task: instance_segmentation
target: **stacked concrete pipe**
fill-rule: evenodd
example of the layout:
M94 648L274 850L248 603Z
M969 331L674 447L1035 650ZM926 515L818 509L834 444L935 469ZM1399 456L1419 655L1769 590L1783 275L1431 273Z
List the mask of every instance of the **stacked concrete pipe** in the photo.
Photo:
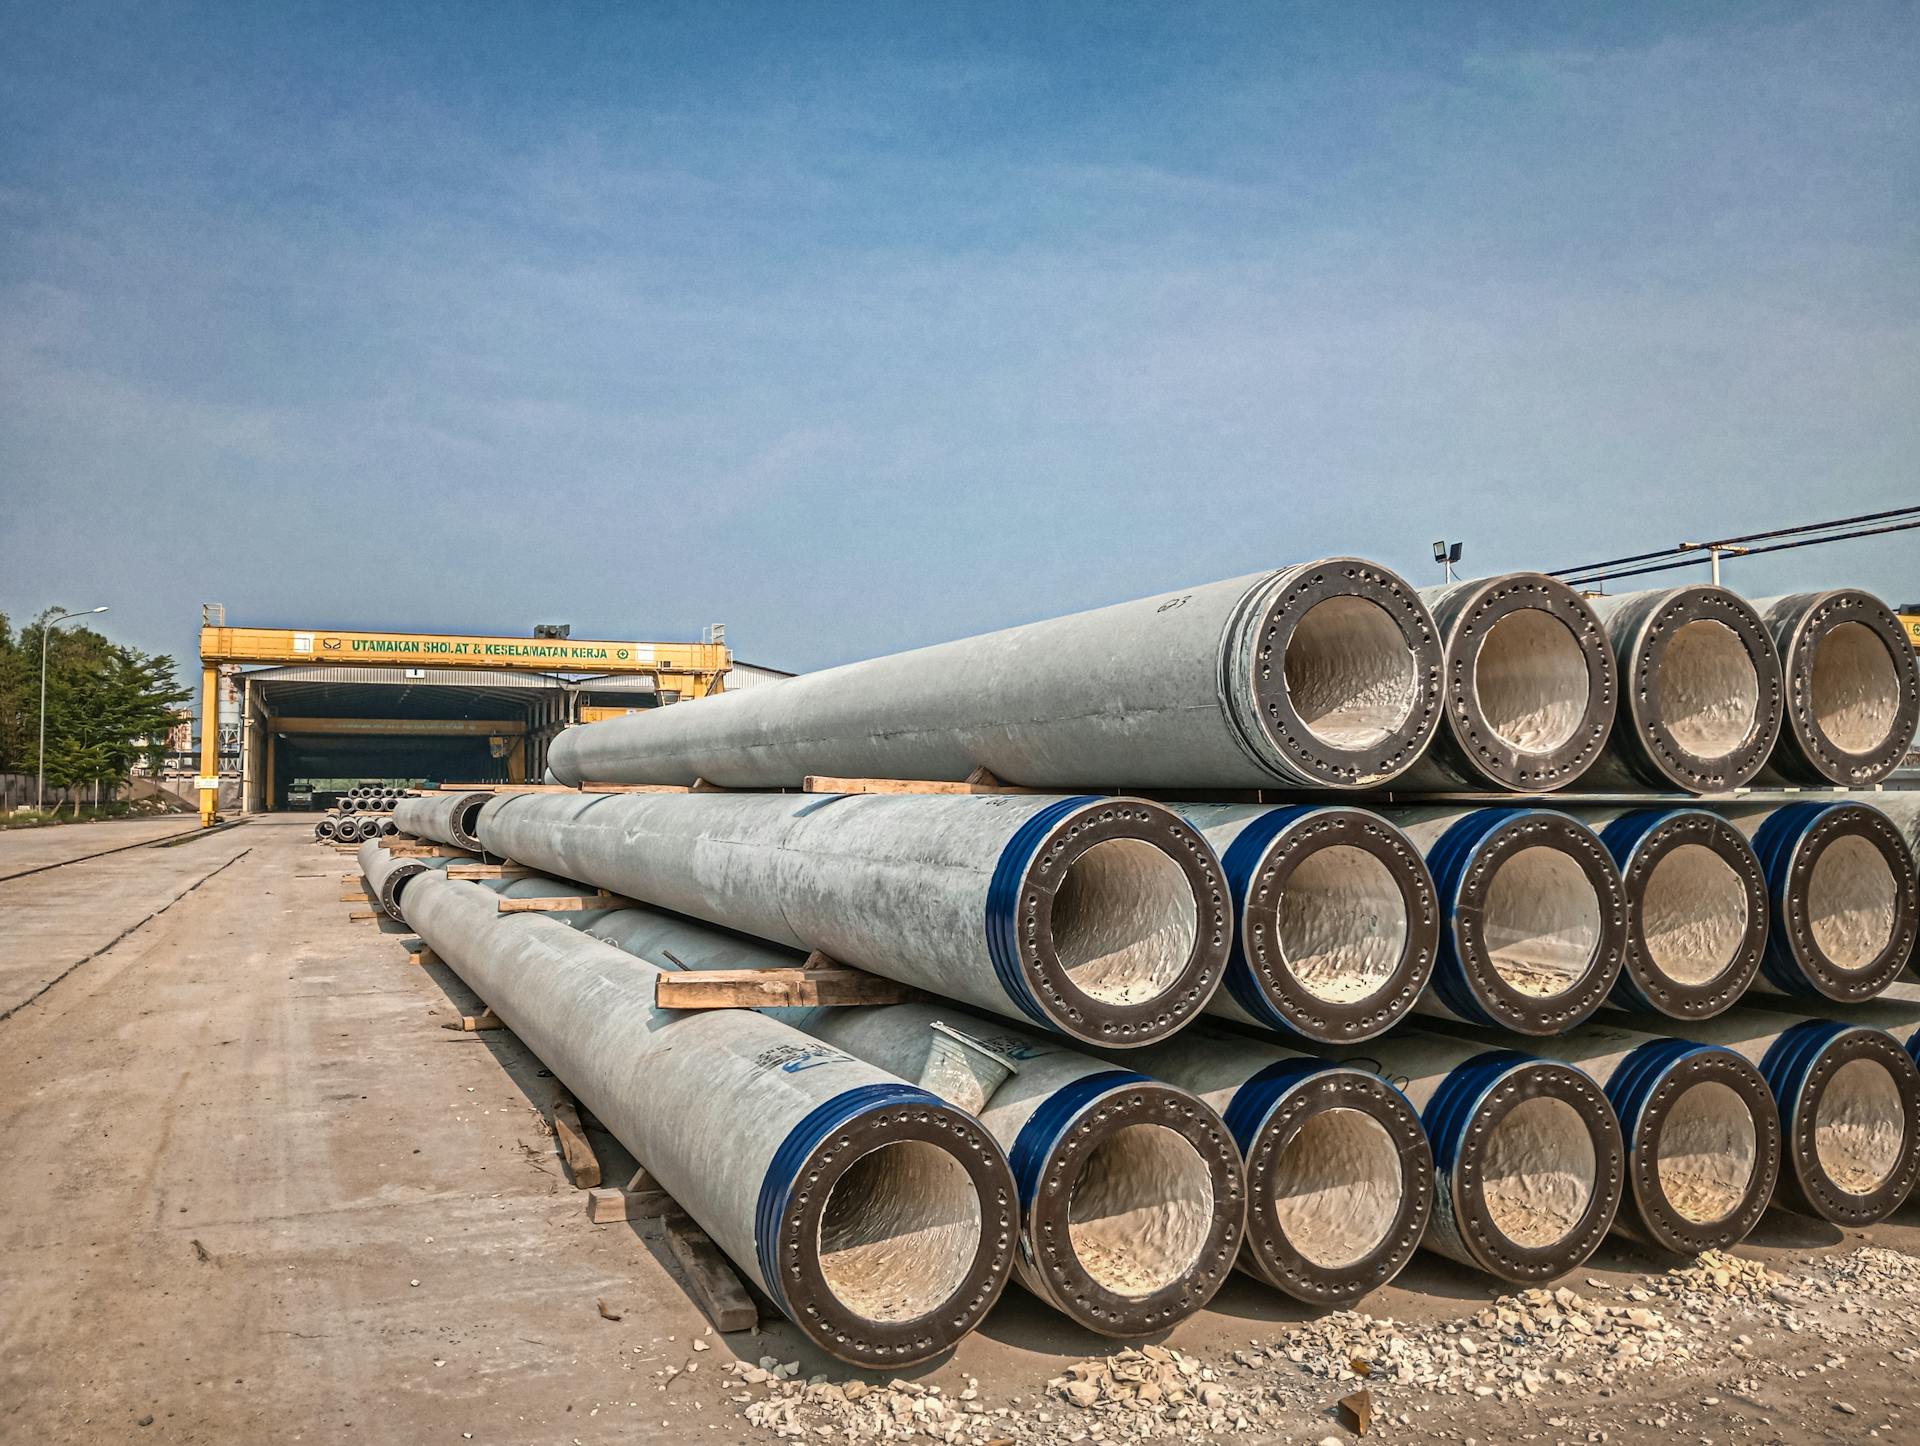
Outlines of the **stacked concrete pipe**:
M1245 1175L1227 1126L1207 1104L1172 1084L1064 1047L1060 1040L943 1004L906 1004L880 1007L763 1010L763 1014L904 1079L913 1080L974 1114L1008 1153L1020 1202L1016 1280L1076 1323L1108 1336L1131 1337L1167 1329L1205 1304L1224 1281L1240 1248L1246 1213ZM548 914L658 970L798 969L802 955L652 909L626 908ZM493 885L506 898L565 897L578 886L536 877Z
M1435 1173L1434 1214L1421 1244L1442 1255L1513 1283L1548 1280L1578 1266L1597 1249L1615 1219L1622 1192L1623 1152L1619 1123L1600 1083L1574 1065L1424 1031L1403 1030L1364 1045L1333 1050L1328 1057L1375 1073L1399 1090L1418 1109L1430 1143Z
M1766 950L1771 913L1766 873L1743 832L1710 810L1653 803L1643 807L1568 810L1597 832L1619 868L1625 893L1628 927L1622 970L1610 997L1616 1007L1684 1019L1708 1017L1736 1004L1753 982Z
M500 914L495 892L430 874L411 881L403 897L408 923L624 1145L814 1345L842 1360L884 1370L941 1354L978 1325L1003 1288L1013 1265L1018 1203L1005 1155L977 1119L950 1102L762 1015L740 1009L676 1013L654 1009L654 967L552 918Z
M1341 805L1271 807L1231 804L1183 804L1175 806L1217 853L1231 899L1233 940L1221 986L1207 1012L1320 1042L1354 1043L1381 1034L1411 1010L1431 979L1441 928L1434 883L1419 850L1397 827L1374 813Z
M1903 761L1920 719L1920 667L1899 618L1876 596L1855 588L1760 599L1753 604L1770 628L1782 663L1786 709L1780 738L1763 778L1774 783L1864 786L1882 781Z
M495 795L491 792L474 791L448 793L402 799L396 805L393 818L398 830L411 836L479 852L482 846L476 827L480 811Z
M1430 807L1381 810L1419 848L1435 881L1440 911L1440 943L1431 985L1414 1006L1420 1013L1537 1036L1564 1032L1588 1017L1604 1003L1622 968L1628 929L1623 885L1611 855L1589 827L1561 811L1522 807L1467 809Z
M1545 1042L1493 1031L1457 1031L1482 1046L1540 1054L1575 1065L1601 1083L1619 1123L1625 1155L1624 1190L1614 1230L1638 1242L1683 1255L1731 1247L1750 1234L1772 1201L1781 1169L1782 1134L1779 1113L1767 1080L1757 1065L1730 1048L1636 1030L1631 1017L1609 1011L1568 1034Z
M1765 766L1778 738L1784 709L1781 667L1770 631L1756 609L1726 588L1708 584L1585 599L1605 626L1620 669L1620 699L1611 739L1600 761L1580 779L1584 788L1677 790L1696 793L1728 791L1746 784Z
M1203 1025L1147 1049L1106 1052L1133 1089L1124 1095L1082 1084L1100 1064L1072 1054L1053 1040L954 1010L905 1006L862 1010L770 1010L768 1014L925 1084L942 1043L929 1020L957 1027L978 1047L1027 1077L1000 1094L989 1079L976 1099L937 1089L973 1109L1032 1176L1022 1176L1025 1261L1052 1260L1035 1292L1093 1329L1115 1334L1168 1323L1169 1306L1101 1287L1073 1256L1074 1230L1058 1228L1062 1199L1071 1214L1074 1180L1101 1141L1169 1112L1196 1152L1191 1160L1165 1140L1156 1151L1132 1150L1145 1163L1186 1163L1123 1182L1130 1216L1186 1217L1189 1238L1199 1217L1181 1204L1206 1168L1216 1209L1204 1243L1191 1254L1201 1278L1178 1275L1160 1287L1181 1314L1218 1286L1212 1267L1240 1187L1222 1169L1210 1118L1158 1086L1188 1091L1223 1120L1244 1167L1247 1233L1237 1263L1242 1270L1304 1301L1335 1304L1352 1300L1397 1276L1420 1242L1432 1204L1432 1160L1416 1113L1400 1093L1374 1074ZM763 969L799 966L799 954L647 908L552 914L661 968ZM508 897L565 897L578 887L552 880L524 879L492 886ZM1152 1279L1168 1267L1129 1259L1127 1238L1117 1236L1102 1252L1124 1275ZM1168 1230L1148 1229L1139 1244L1163 1257ZM1111 1178L1130 1151L1110 1146L1102 1172ZM1038 1142L1035 1134L1063 1108L1070 1122ZM1033 1104L1034 1093L1056 1081L1052 1107ZM1132 1076L1141 1070L1158 1084L1144 1090Z
M1167 807L1135 799L1023 796L685 794L525 795L498 795L482 809L477 831L487 850L555 876L586 881L627 897L802 951L813 951L945 997L1102 1045L1132 1048L1172 1034L1198 1016L1219 985L1232 927L1217 860L1200 833Z
M1800 1002L1777 1009L1744 1006L1708 1020L1689 1021L1686 1032L1697 1041L1727 1046L1756 1065L1767 1081L1780 1117L1784 1158L1774 1202L1786 1209L1848 1227L1863 1227L1887 1216L1909 1195L1920 1169L1920 1070L1899 1041L1881 1029L1840 1019L1806 1018ZM1805 1006L1817 1012L1827 1007L1824 1001Z
M335 819L331 817L323 817L316 821L314 828L314 836L317 841L329 841L334 838L337 830L337 824Z
M977 1105L980 1120L1009 1154L1021 1207L1015 1275L1023 1286L1081 1326L1110 1337L1133 1337L1165 1331L1205 1305L1227 1278L1240 1252L1246 1213L1245 1175L1238 1151L1221 1117L1191 1093L1158 1079L1065 1047L1059 1039L931 1003L878 1008L806 1010L797 1021L805 1033L905 1078L924 1078L938 1056L957 1049L999 1058L1013 1071Z
M1491 788L1523 792L1550 792L1574 782L1600 758L1614 724L1618 698L1617 664L1607 632L1586 601L1564 583L1539 573L1516 573L1421 590L1440 630L1445 659L1441 725L1429 753L1394 785L1399 789L1449 790Z
M1765 873L1769 897L1770 921L1768 942L1752 992L1790 996L1796 1001L1813 998L1853 1001L1873 997L1910 965L1920 927L1920 884L1914 853L1903 831L1883 810L1863 802L1814 800L1783 805L1755 804L1716 807L1717 811L1748 837Z
M562 783L711 784L746 789L797 787L810 775L960 780L981 767L1008 783L1050 788L1377 787L1397 777L1423 753L1438 721L1442 656L1432 618L1411 587L1388 569L1356 558L1335 558L1170 593L809 674L782 683L568 729L549 748L548 768Z

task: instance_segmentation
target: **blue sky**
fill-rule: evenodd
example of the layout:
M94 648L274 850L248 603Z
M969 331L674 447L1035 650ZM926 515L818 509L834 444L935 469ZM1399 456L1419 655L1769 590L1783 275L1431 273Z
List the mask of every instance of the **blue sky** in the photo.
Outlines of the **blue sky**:
M1920 501L1920 12L1910 5L463 5L55 6L0 4L0 611L109 603L114 637L186 656L203 599L244 623L522 631L564 620L581 636L684 638L722 620L742 657L801 669L1331 552L1361 552L1429 582L1431 538L1464 537L1467 572L1562 566L1675 542ZM1913 534L1732 566L1728 580L1754 594L1847 580L1920 601L1920 543Z

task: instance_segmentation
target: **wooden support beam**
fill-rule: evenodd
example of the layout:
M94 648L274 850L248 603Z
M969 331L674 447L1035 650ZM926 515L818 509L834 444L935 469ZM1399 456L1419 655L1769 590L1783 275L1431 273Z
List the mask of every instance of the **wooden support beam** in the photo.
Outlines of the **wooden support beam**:
M349 912L348 921L357 923L372 922L388 917L382 910L357 910Z
M498 900L498 912L503 914L524 913L569 912L634 906L634 901L603 891L594 894L549 898L532 898L512 899L503 897Z
M552 1124L563 1155L576 1188L587 1189L601 1184L601 1169L597 1158L588 1140L580 1120L575 1102L570 1097L562 1096L555 1100L552 1109Z
M476 1016L462 1016L458 1021L444 1023L440 1026L444 1029L465 1032L472 1032L505 1029L504 1022L488 1007L484 1007L482 1013Z
M835 967L684 971L661 973L655 980L655 1007L663 1009L700 1009L882 1005L908 1002L922 997L914 988L855 969Z
M504 863L498 864L457 863L448 865L444 874L450 880L470 880L516 879L532 876L535 870L517 865Z
M369 891L364 888L359 889L343 890L340 896L340 902L368 902L371 898Z
M656 1218L674 1213L677 1209L676 1202L664 1191L657 1188L639 1191L609 1187L597 1187L587 1191L587 1213L589 1220L595 1223L613 1223L635 1219Z
M689 1291L717 1330L723 1333L754 1329L758 1323L758 1311L751 1297L719 1247L690 1220L679 1217L666 1227L669 1246L684 1272Z
M803 791L809 793L836 794L934 794L945 795L1034 794L1048 791L1003 784L984 770L977 770L964 781L910 780L809 775L804 780Z
M422 940L417 942L417 946L409 951L411 962L422 967L445 963L431 946Z
M471 851L447 845L403 842L399 844L390 843L383 839L382 843L395 858L441 858L478 860L479 856Z

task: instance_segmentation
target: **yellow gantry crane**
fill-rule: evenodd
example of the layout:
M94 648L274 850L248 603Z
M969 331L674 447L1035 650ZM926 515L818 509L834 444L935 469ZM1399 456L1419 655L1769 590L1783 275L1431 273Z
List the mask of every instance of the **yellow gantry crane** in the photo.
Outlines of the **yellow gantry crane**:
M202 826L211 826L217 819L219 776L219 669L224 665L324 665L330 663L417 668L491 669L586 674L651 675L662 693L675 692L682 699L696 699L721 691L733 659L722 642L679 643L510 637L486 635L367 632L318 629L273 629L228 627L218 604L204 609L200 643L202 698L200 774L196 781Z

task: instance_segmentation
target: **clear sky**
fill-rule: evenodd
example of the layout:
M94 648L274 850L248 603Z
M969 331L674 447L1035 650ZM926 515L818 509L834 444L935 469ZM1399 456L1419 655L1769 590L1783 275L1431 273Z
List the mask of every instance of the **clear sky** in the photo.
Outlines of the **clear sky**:
M577 636L685 638L720 620L743 658L802 669L1337 551L1362 552L1431 582L1433 537L1465 538L1467 572L1563 566L1676 542L1920 500L1920 10L1912 5L1268 4L57 4L0 2L0 611L108 603L113 637L188 656L202 600L224 601L234 622L526 632L535 621L570 621ZM1754 594L1849 580L1920 601L1920 533L1730 566L1728 580Z

